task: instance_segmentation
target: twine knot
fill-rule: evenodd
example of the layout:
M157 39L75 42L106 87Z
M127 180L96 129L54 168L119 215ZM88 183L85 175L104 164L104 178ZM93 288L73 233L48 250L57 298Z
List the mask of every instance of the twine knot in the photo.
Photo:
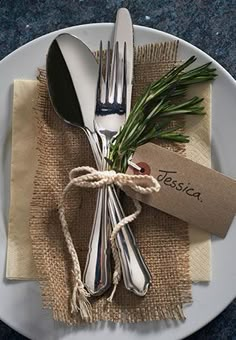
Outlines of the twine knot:
M125 186L128 186L137 192L144 194L148 194L160 191L160 185L156 179L152 176L148 175L133 175L121 173L117 173L113 170L99 171L91 167L86 166L82 166L77 168L72 169L69 175L70 181L69 185L75 185L80 187L93 188L99 188L110 185L114 184L121 188ZM80 174L85 173L86 174Z

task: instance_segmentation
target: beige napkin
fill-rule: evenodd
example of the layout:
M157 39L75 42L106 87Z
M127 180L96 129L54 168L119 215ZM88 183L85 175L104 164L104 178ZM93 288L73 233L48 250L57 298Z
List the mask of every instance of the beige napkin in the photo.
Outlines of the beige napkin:
M6 277L9 279L31 279L36 277L36 271L33 260L31 242L29 230L29 220L30 204L33 191L33 180L36 167L36 146L35 139L36 131L35 120L33 116L33 108L36 96L37 81L23 80L14 80L14 86L12 124L12 147L11 170L11 197L8 230L8 245L7 254Z
M12 135L12 154L11 177L11 199L8 230L8 245L7 256L6 277L9 279L33 279L37 276L33 260L32 253L30 236L28 226L30 202L32 194L34 174L36 166L35 133L34 127L35 120L33 115L34 97L35 99L37 81L23 80L15 80L14 85L13 114ZM209 85L201 85L200 89L196 87L194 94L203 95L208 99L205 103L206 111L209 113L199 121L197 117L191 117L186 122L186 134L191 135L191 143L186 145L186 156L207 166L210 166L210 142L209 138L210 122L210 94ZM209 234L199 229L190 228L190 268L192 281L209 281L211 276L211 271L210 250L211 246ZM198 149L194 142L195 135L199 144L199 135L201 138L203 153L195 155Z

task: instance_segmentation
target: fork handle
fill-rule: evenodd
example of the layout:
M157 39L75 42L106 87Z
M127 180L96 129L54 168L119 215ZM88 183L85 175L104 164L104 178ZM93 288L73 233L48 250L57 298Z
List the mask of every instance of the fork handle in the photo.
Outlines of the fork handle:
M123 278L126 289L131 291L137 295L142 296L146 294L151 283L151 275L138 247L133 234L128 223L117 233L117 246L119 253L121 263ZM108 188L109 199L108 202L110 219L113 229L119 222L119 221L125 217L125 215L118 197L115 187L112 186Z
M116 237L119 254L124 282L126 288L131 291L140 296L144 296L147 292L151 281L151 276L138 248L134 237L128 224L120 230ZM110 220L113 228L125 217L121 204L118 197L114 186L110 187L108 185L107 190L109 198L108 203ZM107 164L105 158L109 156L110 136L102 135L102 152L103 156L102 161L102 168L103 170L107 168Z

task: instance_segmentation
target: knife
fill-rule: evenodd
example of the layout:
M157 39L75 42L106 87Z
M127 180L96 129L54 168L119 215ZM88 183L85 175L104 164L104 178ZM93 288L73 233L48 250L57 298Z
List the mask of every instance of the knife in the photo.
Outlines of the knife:
M127 223L119 232L117 235L117 246L119 254L122 270L124 284L127 289L140 296L144 296L147 292L151 282L151 275L143 259L129 225ZM131 17L129 12L126 8L122 8L117 11L113 42L113 51L111 67L113 70L114 62L115 47L118 41L120 59L123 58L124 52L124 44L126 44L126 54L127 58L126 63L126 83L127 81L126 89L127 93L126 108L126 119L130 112L132 91L133 69L133 55L134 51L133 34L133 29ZM109 200L109 210L111 223L113 227L125 216L124 212L117 195L116 191L109 187L109 196L114 198L113 200ZM111 96L113 92L115 89L111 89ZM118 94L118 98L123 97ZM116 208L113 206L115 201ZM113 210L114 214L110 214Z

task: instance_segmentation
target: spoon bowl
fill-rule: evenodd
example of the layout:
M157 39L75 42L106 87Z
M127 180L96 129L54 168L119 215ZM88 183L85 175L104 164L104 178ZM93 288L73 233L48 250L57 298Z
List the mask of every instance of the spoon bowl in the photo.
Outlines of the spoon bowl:
M49 48L46 63L47 81L50 99L58 115L68 123L84 128L85 127L94 133L94 128L93 121L96 103L96 94L98 71L99 69L95 57L85 44L79 38L67 33L63 33L55 38Z

